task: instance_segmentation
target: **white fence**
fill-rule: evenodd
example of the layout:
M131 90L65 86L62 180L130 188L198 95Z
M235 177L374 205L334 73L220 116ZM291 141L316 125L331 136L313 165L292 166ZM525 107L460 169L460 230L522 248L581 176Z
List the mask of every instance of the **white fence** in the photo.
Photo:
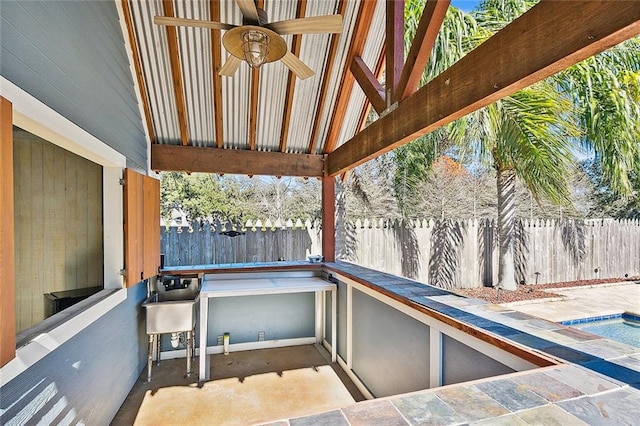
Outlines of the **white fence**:
M337 250L341 257L367 267L446 287L470 287L489 286L497 281L497 231L493 222L481 220L445 221L420 220L407 223L379 220L359 220L346 226L346 244ZM516 243L517 280L530 284L631 276L640 276L640 221L535 221L519 222ZM247 223L235 230L245 233L232 238L220 233L231 230L230 226L203 224L192 229L176 227L163 228L162 245L166 265L178 265L286 260L303 260L310 254L320 254L319 227L317 223L285 222Z

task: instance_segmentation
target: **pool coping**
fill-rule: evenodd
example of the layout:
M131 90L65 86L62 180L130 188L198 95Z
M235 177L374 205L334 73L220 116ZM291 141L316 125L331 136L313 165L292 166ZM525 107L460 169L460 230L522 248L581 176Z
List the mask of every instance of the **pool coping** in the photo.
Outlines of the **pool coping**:
M559 324L564 325L570 326L575 325L614 319L620 319L618 318L627 319L633 321L640 322L640 315L628 311L624 311L626 312L615 314L604 315L568 320L558 322Z

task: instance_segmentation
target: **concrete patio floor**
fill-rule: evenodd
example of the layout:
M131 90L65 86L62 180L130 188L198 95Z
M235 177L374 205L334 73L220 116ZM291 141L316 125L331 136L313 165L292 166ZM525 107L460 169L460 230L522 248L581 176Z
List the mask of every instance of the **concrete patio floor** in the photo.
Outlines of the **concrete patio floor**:
M564 300L545 301L541 299L533 300L529 302L517 302L500 305L534 316L554 322L558 322L583 318L590 318L627 312L640 314L640 284L629 282L609 285L605 284L587 287L577 287L546 290L553 293L565 296Z
M193 362L195 373L190 377L184 378L186 366L184 358L162 361L159 366L153 368L152 382L147 382L146 367L113 421L112 425L180 425L189 424L242 425L268 422L291 417L303 416L351 405L364 398L339 367L327 361L330 357L323 348L312 345L238 352L227 355L212 355L211 381L198 384L197 362Z

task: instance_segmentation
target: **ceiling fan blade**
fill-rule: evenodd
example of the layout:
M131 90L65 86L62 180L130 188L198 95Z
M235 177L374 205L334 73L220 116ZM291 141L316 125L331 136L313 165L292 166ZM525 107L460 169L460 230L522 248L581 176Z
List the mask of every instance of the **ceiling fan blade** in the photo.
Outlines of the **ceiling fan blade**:
M197 27L215 29L224 30L228 30L237 27L234 25L210 21L189 19L170 17L158 16L154 16L154 22L156 25L173 26L178 26Z
M243 16L255 22L259 21L258 11L254 0L236 0L237 4L241 10Z
M218 75L225 76L232 76L237 70L241 64L242 60L230 54L225 63L220 70Z
M270 23L265 26L281 35L288 34L332 33L338 33L342 32L342 15L336 14L338 15L328 15L296 19Z
M292 71L299 79L303 80L313 76L316 73L305 64L299 58L289 51L280 59L284 65Z

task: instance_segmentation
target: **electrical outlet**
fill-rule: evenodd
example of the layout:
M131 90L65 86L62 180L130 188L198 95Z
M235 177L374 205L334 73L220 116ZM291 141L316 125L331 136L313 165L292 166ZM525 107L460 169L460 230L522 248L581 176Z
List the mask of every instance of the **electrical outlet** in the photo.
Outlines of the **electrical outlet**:
M265 339L265 331L262 331L258 332L258 341L264 341Z
M219 336L217 336L217 344L218 346L222 346L223 344L223 336L221 335Z

